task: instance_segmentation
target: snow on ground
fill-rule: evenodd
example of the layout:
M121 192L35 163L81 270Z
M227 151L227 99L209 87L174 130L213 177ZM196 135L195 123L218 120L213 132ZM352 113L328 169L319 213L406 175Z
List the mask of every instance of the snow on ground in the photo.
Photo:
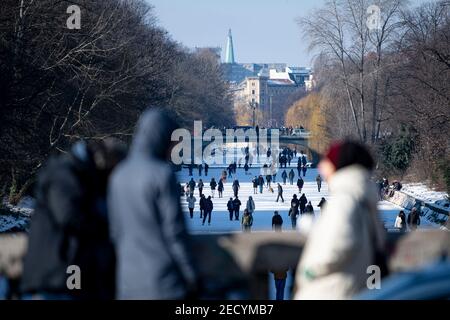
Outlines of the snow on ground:
M419 183L412 183L410 184L404 184L401 191L415 198L445 210L448 211L450 210L450 202L448 193L436 191L427 187L426 185Z
M276 183L271 183L275 193L271 193L265 187L262 194L253 194L253 188L251 180L260 174L260 168L252 168L248 171L252 174L246 175L243 168L237 168L237 177L241 187L239 193L239 198L242 202L240 218L241 217L249 196L252 196L255 202L256 209L253 216L254 220L252 231L272 231L271 222L274 210L278 210L283 219L283 230L292 230L291 223L288 213L293 194L300 196L296 184L298 178L296 169L297 159L293 159L291 165L295 173L294 184L290 185L288 180L287 185L282 184L283 188L284 203L276 202L277 194ZM198 188L195 189L194 195L197 200L194 212L194 218L190 219L185 196L181 197L182 206L187 218L190 232L194 234L241 232L241 226L240 221L230 221L226 205L229 198L233 196L232 183L235 177L229 178L225 184L223 198L218 198L218 194L217 189L213 202L214 206L210 227L207 223L203 226L199 211L199 199ZM329 199L328 186L325 180L322 184L322 189L319 194L315 179L318 174L318 169L308 169L304 178L305 183L302 191L314 207L316 217L321 213L317 206L322 197ZM379 205L381 218L384 223L386 228L392 229L397 215L402 208L383 200ZM218 181L224 168L210 168L206 178L203 171L200 177L196 169L193 170L193 177L197 184L202 177L205 186L203 192L206 196L211 195L211 190L208 184L213 176L218 183ZM178 174L179 182L184 186L190 179L187 169L182 169ZM278 170L276 182L282 182L281 175L284 168ZM302 226L302 222L299 218L298 225ZM290 168L285 171L289 172Z

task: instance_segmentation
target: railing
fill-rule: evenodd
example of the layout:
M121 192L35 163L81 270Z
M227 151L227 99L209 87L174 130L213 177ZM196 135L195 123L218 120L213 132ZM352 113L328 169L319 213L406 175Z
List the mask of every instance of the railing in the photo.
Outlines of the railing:
M305 238L294 232L273 233L269 232L258 232L249 234L199 235L193 236L193 250L201 277L205 286L203 294L204 298L221 299L228 299L234 297L250 299L269 299L269 289L268 282L269 270L282 270L288 268L295 270L305 242ZM394 232L388 233L388 243L389 265L392 272L396 272L419 267L445 256L450 256L450 233L445 231L418 231L413 233L403 234ZM27 236L23 235L6 235L0 236L0 274L5 274L10 278L19 278L22 270L22 258L26 250Z

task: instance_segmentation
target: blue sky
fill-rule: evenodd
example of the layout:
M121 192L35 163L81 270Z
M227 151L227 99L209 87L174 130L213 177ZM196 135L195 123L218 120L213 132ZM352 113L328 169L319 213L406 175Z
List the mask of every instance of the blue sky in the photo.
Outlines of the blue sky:
M301 31L295 21L297 17L306 15L313 9L323 4L326 0L146 0L155 7L155 13L158 18L160 26L169 31L173 38L188 47L217 46L225 48L228 29L232 29L234 41L235 55L237 62L277 62L300 66L310 66L312 57L306 50L307 46L301 36ZM414 0L413 3L426 2L421 0Z

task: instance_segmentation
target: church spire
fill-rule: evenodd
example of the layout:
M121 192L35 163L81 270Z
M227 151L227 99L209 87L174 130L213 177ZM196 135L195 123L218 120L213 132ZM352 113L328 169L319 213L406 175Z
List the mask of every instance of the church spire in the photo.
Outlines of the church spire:
M229 63L231 64L235 63L234 52L232 34L231 29L229 29L226 50L225 63Z

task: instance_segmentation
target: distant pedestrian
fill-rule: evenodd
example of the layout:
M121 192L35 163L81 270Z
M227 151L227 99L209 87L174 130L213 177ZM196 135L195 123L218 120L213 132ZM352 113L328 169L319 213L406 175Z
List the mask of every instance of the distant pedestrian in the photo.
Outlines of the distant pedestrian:
M317 188L318 186L318 192L322 191L321 190L322 183L322 179L319 173L316 178Z
M251 232L251 228L253 223L253 215L250 213L249 213L247 209L245 209L243 215L241 223L242 225L243 232Z
M247 175L249 170L249 166L248 163L245 163L244 167L245 175Z
M299 193L299 195L302 191L303 185L304 187L304 181L300 175L297 181L297 185Z
M305 213L306 205L308 202L308 201L305 194L303 193L299 200L300 214L301 214Z
M189 214L190 212L190 217L192 220L193 216L193 212L195 207L195 205L197 199L192 195L194 194L190 194L187 198L186 200L188 204Z
M322 213L324 209L327 202L325 198L323 197L322 197L320 202L319 202L318 206L320 209L321 213Z
M239 181L236 179L235 179L232 186L235 198L236 197L238 197L238 194L240 187Z
M211 196L208 196L207 200L206 198L205 209L205 213L203 218L203 222L202 225L204 225L206 221L207 218L208 220L208 225L212 224L211 223L211 217L213 209L213 203L211 199Z
M222 198L223 197L224 185L222 181L222 179L220 179L218 185L218 192L219 198Z
M297 218L299 214L299 208L300 204L299 199L298 200L296 193L295 195L294 193L293 198L291 201L291 207L289 211L289 217L290 215L292 225L292 229L296 230L296 224Z
M246 208L249 213L253 215L254 212L256 207L255 204L255 203L252 197L250 196L246 204Z
M281 215L279 215L278 211L275 211L272 220L272 229L277 232L281 232L282 230L283 219L282 219Z
M272 175L268 174L266 177L267 187L269 190L271 187Z
M394 226L396 228L403 232L405 232L407 227L406 218L406 216L403 210L401 210L396 218Z
M283 185L286 185L287 178L288 176L286 170L283 170L282 175Z
M235 215L235 220L238 221L239 221L239 217L241 202L238 198L239 197L235 197L235 199L233 201L233 207Z
M204 168L205 172L205 176L208 176L209 165L206 163L205 162Z
M227 209L229 212L229 218L231 222L233 220L234 210L234 205L233 200L231 197L227 203Z
M199 179L199 181L197 185L197 186L199 190L199 196L201 197L203 193L204 184L202 180L203 179Z
M189 176L192 176L193 174L193 165L191 164L188 165Z
M217 186L217 181L216 183L215 178L212 178L210 184L212 198L214 198L215 191Z
M302 167L303 178L304 177L306 176L307 169L307 166L306 165Z
M265 184L264 179L262 175L260 175L258 179L258 183L260 195L261 194L263 193L263 189L264 185Z
M252 181L253 187L253 193L256 194L257 194L258 182L258 178L256 175Z
M203 165L201 164L199 164L198 168L199 176L201 176L202 175Z
M294 181L295 174L293 169L291 169L289 173L289 179L290 185L293 185L293 181Z
M305 211L306 214L309 214L314 215L314 209L311 203L311 202L310 200L306 206Z
M416 207L413 207L407 218L407 223L409 227L410 230L416 230L420 224L421 222L419 213Z
M206 199L204 194L203 193L200 197L199 203L200 213L200 218L204 218L203 217L205 211L206 205Z
M282 203L284 203L283 193L283 189L281 185L280 184L279 182L277 185L278 193L278 195L276 201L277 203L280 197L281 197Z
M189 195L193 195L196 185L196 183L192 177L188 184L189 188Z

